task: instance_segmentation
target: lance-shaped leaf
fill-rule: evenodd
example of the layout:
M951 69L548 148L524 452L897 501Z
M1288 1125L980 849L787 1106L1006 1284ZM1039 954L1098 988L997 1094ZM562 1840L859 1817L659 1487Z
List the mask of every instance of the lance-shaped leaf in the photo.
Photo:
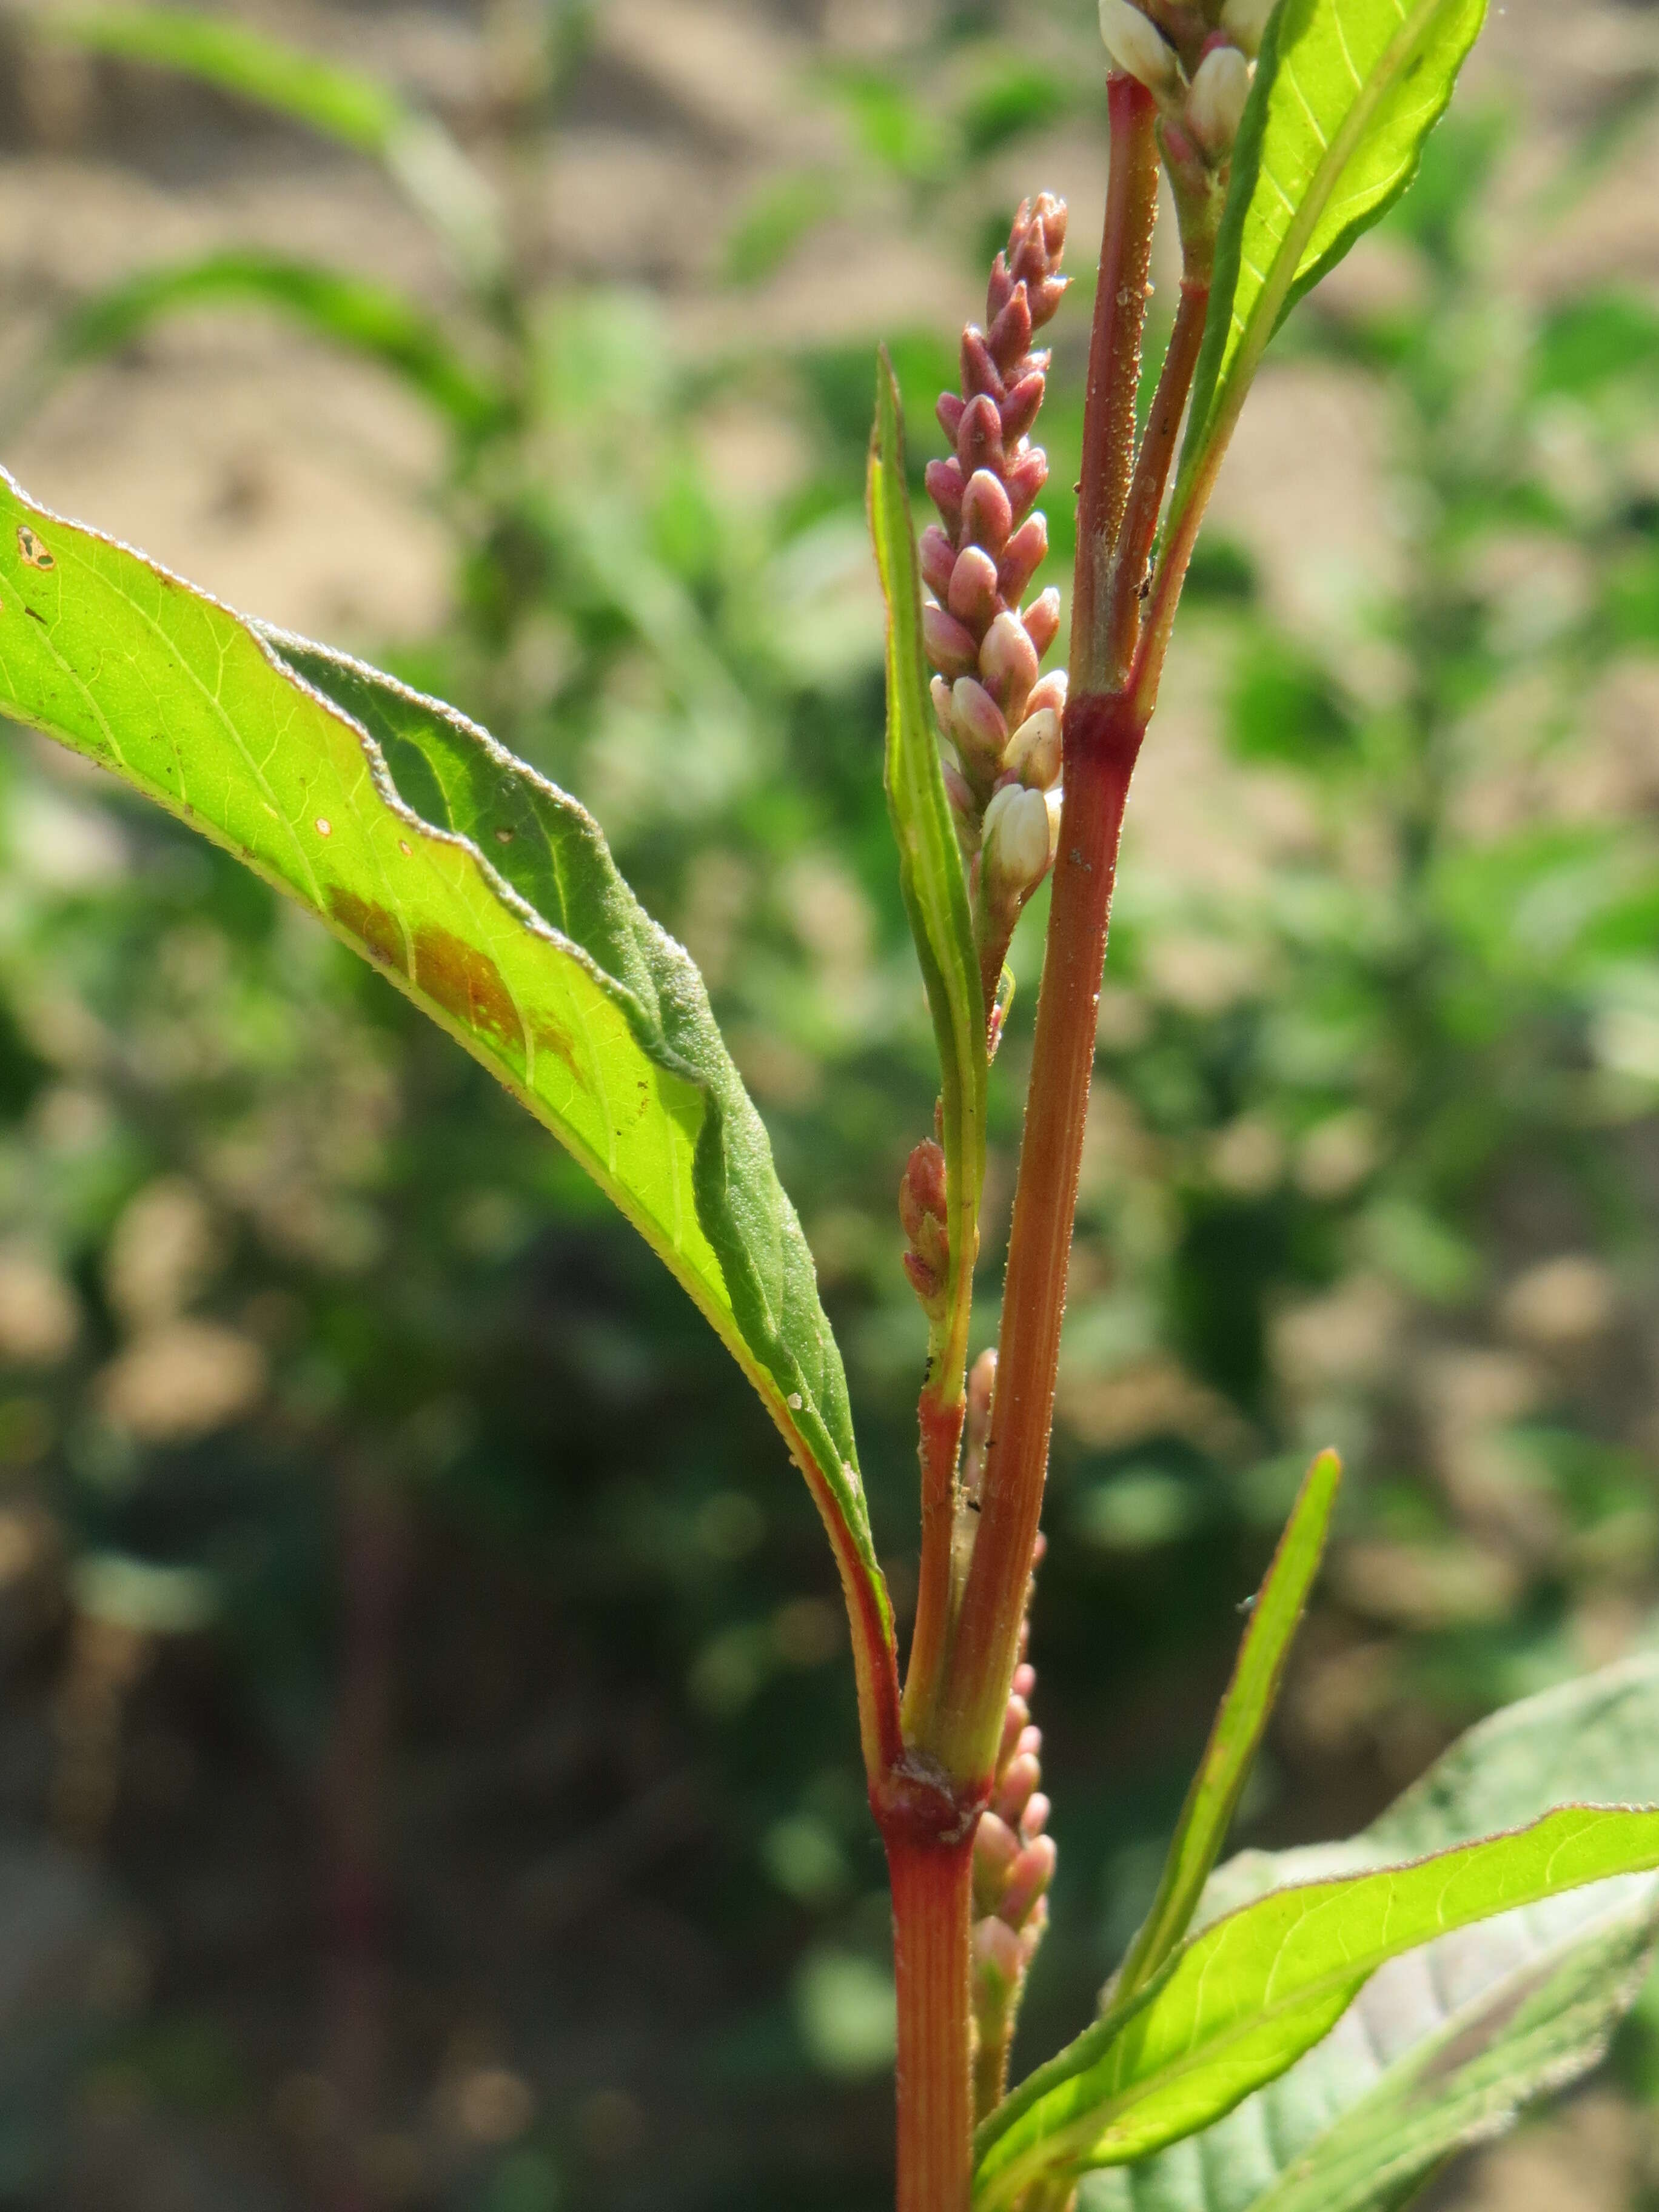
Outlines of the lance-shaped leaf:
M876 419L869 463L868 507L887 613L887 688L886 790L899 854L902 891L922 971L939 1057L950 1221L951 1309L957 1323L951 1370L953 1379L965 1351L968 1302L977 1249L979 1210L984 1175L988 1024L963 868L943 778L922 651L920 572L905 467L902 419L896 382L884 349L878 368Z
M492 187L441 125L378 80L220 15L132 0L132 4L43 9L30 19L33 31L100 53L148 63L186 75L273 112L380 161L450 246L460 265L480 281L495 277L504 258L500 217Z
M56 372L114 353L167 314L207 305L234 304L267 307L337 344L350 348L397 374L467 437L482 437L501 422L507 410L504 394L464 360L439 326L402 295L370 279L254 248L240 248L142 271L79 304L58 329L40 380L55 379Z
M1179 1820L1152 1905L1114 1984L1114 2002L1125 2002L1150 1981L1186 1933L1224 1839L1279 1691L1290 1648L1322 1556L1342 1471L1337 1454L1327 1450L1314 1460L1255 1604L1234 1669Z
M1488 1838L1405 1866L1329 1879L1273 1893L1226 1917L1192 1939L1141 1996L1113 2011L1024 2084L987 2123L981 2140L975 2199L988 2211L1017 2203L1024 2189L1053 2172L1134 2161L1210 2124L1328 2034L1378 1966L1435 1938L1503 1912L1540 1904L1580 1886L1659 1867L1659 1810L1562 1807L1522 1831Z
M692 961L638 906L586 811L455 713L326 650L262 631L129 550L36 508L0 473L0 708L107 767L320 916L478 1058L566 1145L684 1284L750 1378L805 1474L836 1547L853 1616L867 1744L872 1743L891 1663L891 1616L872 1546L840 1358L818 1299L811 1255L775 1171L766 1132L724 1048Z
M1456 2148L1501 2131L1527 2100L1571 2081L1595 2063L1644 1977L1659 1931L1659 1881L1642 1876L1588 1887L1534 1908L1459 1931L1382 1966L1328 2037L1284 2075L1206 2130L1133 2166L1098 2172L1084 2182L1079 2212L1385 2212ZM1659 1800L1659 1655L1644 1655L1513 1706L1470 1731L1370 1829L1347 1842L1274 1854L1244 1852L1213 1876L1199 1911L1200 1923L1276 1888L1473 1839L1488 1822L1512 1825L1537 1818L1552 1802L1624 1796Z
M1216 468L1265 347L1289 307L1334 264L1411 182L1425 140L1446 108L1461 65L1480 28L1487 0L1279 0L1267 33L1237 141L1218 246L1205 339L1197 368L1170 531Z

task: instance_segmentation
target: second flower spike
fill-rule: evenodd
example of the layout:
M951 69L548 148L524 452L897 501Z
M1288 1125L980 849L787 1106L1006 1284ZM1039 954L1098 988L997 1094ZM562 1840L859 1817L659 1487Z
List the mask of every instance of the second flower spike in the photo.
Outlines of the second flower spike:
M987 1010L995 1007L1004 957L1020 909L1048 871L1057 811L1066 677L1040 670L1060 624L1060 594L1048 589L1024 605L1025 592L1048 551L1046 519L1033 506L1048 477L1047 456L1030 438L1044 394L1048 354L1031 348L1032 337L1054 316L1068 281L1059 273L1067 220L1064 203L1047 194L1023 204L989 276L985 325L967 325L961 344L961 391L942 395L937 414L954 451L927 469L927 486L939 515L921 538L921 567L931 598L924 609L923 633L944 755L945 778L969 871Z

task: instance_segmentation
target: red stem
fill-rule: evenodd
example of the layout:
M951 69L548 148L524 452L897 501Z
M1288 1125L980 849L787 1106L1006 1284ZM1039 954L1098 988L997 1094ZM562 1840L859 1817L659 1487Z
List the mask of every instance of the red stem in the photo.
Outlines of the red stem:
M1111 581L1106 617L1110 678L1115 690L1127 685L1140 631L1143 592L1149 585L1149 564L1179 431L1204 334L1209 300L1209 283L1183 280L1177 311L1135 470L1120 537L1111 564Z
M1127 790L1144 731L1127 701L1115 695L1082 694L1069 702L1065 722L1065 794L1034 1048L1032 1077L1011 1236L999 1362L980 1518L935 1753L951 1773L966 1777L988 1773L1000 1740L1041 1511L1082 1147L1094 1060L1097 1014L1117 851Z
M1137 394L1158 176L1155 100L1135 79L1115 73L1109 79L1111 165L1090 356L1080 483L1072 631L1071 682L1075 693L1108 689L1112 680L1107 622L1114 552L1120 537L1133 470Z
M931 1375L919 1401L921 1530L921 1564L916 1609L902 1711L904 1718L932 1710L945 1662L951 1615L953 1535L957 1501L957 1474L966 1406L960 1374ZM954 1383L954 1397L942 1395ZM934 1358L947 1357L943 1347Z
M897 2012L897 2177L896 2212L969 2212L971 2195L974 2110L971 2066L970 1931L972 1835L943 1838L902 1819L888 1822L884 1829L892 1895Z

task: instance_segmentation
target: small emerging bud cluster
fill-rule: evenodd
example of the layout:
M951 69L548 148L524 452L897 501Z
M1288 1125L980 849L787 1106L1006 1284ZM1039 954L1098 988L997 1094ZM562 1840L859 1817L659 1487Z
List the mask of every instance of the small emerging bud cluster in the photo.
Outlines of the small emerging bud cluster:
M1029 437L1044 395L1048 353L1031 350L1032 335L1053 317L1068 281L1058 274L1067 222L1065 204L1046 194L1022 205L990 276L985 329L969 324L961 341L962 392L942 395L936 411L955 452L927 469L927 487L941 518L922 535L920 562L929 596L923 612L924 649L933 669L933 696L945 749L945 780L969 869L989 1000L1019 911L1048 871L1058 820L1065 675L1041 675L1041 661L1060 628L1060 594L1049 588L1022 610L1024 594L1048 551L1047 520L1033 506L1048 477L1047 456Z
M1023 1626L1018 1666L1014 1675L990 1799L975 1833L973 1860L972 1985L982 2105L996 2100L1005 2086L1007 2056L1024 1980L1048 1922L1047 1895L1056 1863L1056 1847L1046 1831L1050 1803L1041 1790L1041 1731L1031 1724L1030 1701L1036 1680L1025 1655L1028 1631Z
M1224 188L1222 179L1231 159L1250 88L1252 69L1276 0L1098 0L1101 33L1114 67L1138 79L1153 93L1159 105L1158 139L1177 202L1191 275L1196 246L1201 270L1212 241Z
M948 1212L945 1158L941 1146L932 1138L916 1145L910 1155L900 1185L899 1212L908 1247L902 1258L906 1273L931 1321L942 1316L949 1273Z

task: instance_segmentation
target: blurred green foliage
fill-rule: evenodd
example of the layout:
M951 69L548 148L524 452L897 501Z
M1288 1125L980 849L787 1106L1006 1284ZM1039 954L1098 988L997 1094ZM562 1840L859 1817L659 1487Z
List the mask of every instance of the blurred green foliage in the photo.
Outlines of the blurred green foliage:
M15 1753L0 1767L13 1825L102 1853L142 1929L139 1964L4 2139L10 2202L50 2202L64 2138L89 2096L175 2116L202 2156L300 2190L259 2131L279 2105L315 2172L417 2146L407 2197L538 2212L556 2205L875 2205L883 2200L888 2001L881 1869L863 1802L832 1571L800 1488L712 1338L602 1201L475 1067L231 862L24 741L0 754L0 1633L19 1692ZM1302 311L1281 349L1382 411L1394 521L1357 600L1326 633L1297 620L1241 544L1200 547L1177 649L1210 702L1191 838L1148 834L1132 815L1103 1020L1036 1632L1062 1873L1028 2012L1033 2048L1067 2033L1133 1929L1251 1587L1310 1447L1334 1441L1352 1468L1330 1583L1251 1805L1257 1833L1288 1839L1359 1824L1467 1718L1648 1635L1659 1594L1659 495L1643 453L1659 379L1656 317L1625 295L1538 304L1506 289L1482 211L1504 135L1455 117L1376 249L1389 280ZM922 1326L898 1265L896 1178L931 1113L931 1038L898 897L881 787L879 643L860 501L872 349L744 347L684 361L640 297L489 276L456 295L453 358L489 363L501 405L451 411L453 625L392 664L459 704L593 807L646 905L686 939L770 1129L848 1356L878 1537L902 1602L915 1544L913 1424ZM1015 68L975 10L890 70L840 71L813 95L841 108L880 184L962 239L964 310L975 305L988 187L1060 113L1100 110L1094 58ZM1006 1214L1041 918L1016 950L1020 989L994 1078L982 1342ZM726 245L725 278L763 283L834 204L835 180L791 175L747 209ZM748 407L783 420L805 458L775 499L739 483L714 430ZM1080 428L1079 344L1062 338L1047 434L1060 576ZM265 296L382 358L398 346L285 264ZM953 333L892 331L914 454ZM483 2008L534 2113L493 2106L456 2021ZM390 2055L354 2114L351 1993L377 1988ZM80 332L125 337L191 283L92 302ZM555 117L580 66L573 44L528 106ZM434 2080L465 2123L410 2116ZM1239 833L1219 866L1204 839L1226 815Z

